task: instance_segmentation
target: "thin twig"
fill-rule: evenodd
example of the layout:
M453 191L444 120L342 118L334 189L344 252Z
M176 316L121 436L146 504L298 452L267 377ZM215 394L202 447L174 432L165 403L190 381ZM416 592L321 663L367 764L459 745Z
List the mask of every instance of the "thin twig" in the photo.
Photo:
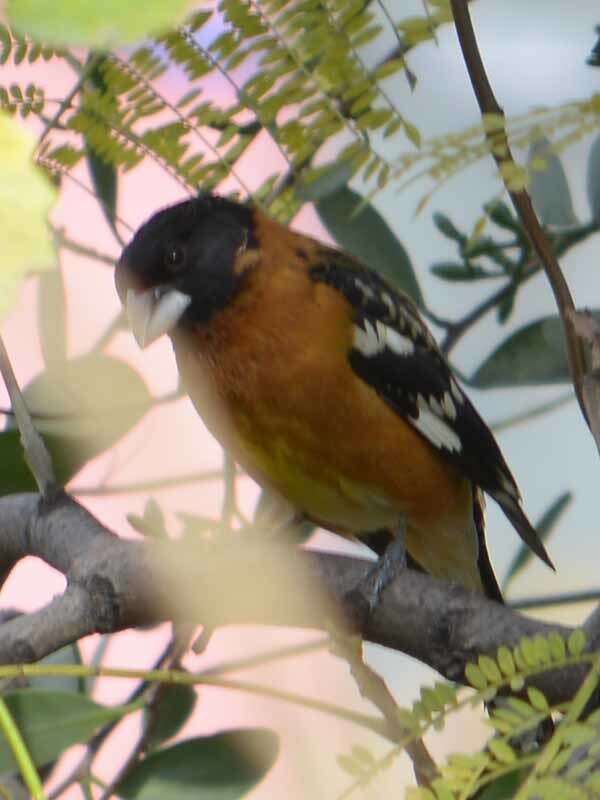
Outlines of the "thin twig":
M34 763L26 743L4 699L0 697L0 726L3 736L11 751L14 760L33 800L47 800L38 771Z
M555 298L562 321L567 347L569 365L574 386L583 416L588 421L584 400L583 387L586 371L585 358L582 344L576 332L571 314L574 310L574 303L558 262L537 218L528 192L524 189L514 190L510 189L508 180L504 177L505 185L521 221L544 268ZM482 115L490 114L503 121L504 113L497 101L487 77L479 50L466 0L451 0L456 29L465 62L477 101ZM510 148L504 124L493 129L486 128L486 137L491 147L491 152L502 175L506 167L515 164Z
M224 494L221 515L223 526L230 527L232 519L236 512L237 508L236 475L237 471L235 462L228 452L224 449L223 454L223 471L222 471L224 486Z
M102 421L105 417L110 419L115 415L126 413L132 413L139 410L144 410L148 408L148 403L139 403L131 402L108 407L102 414L83 411L48 412L33 410L29 410L30 417L34 420L50 422L53 421L59 422ZM173 402L180 397L175 397L175 393L170 393L152 400L152 407ZM16 413L14 409L5 407L0 407L0 415L11 417L16 417Z
M190 473L170 478L164 478L135 483L86 487L70 487L70 493L75 496L80 497L102 496L116 494L126 494L152 491L177 487L186 484L204 481L222 480L223 476L222 469L204 472Z
M62 115L70 107L72 102L76 96L81 90L85 81L91 70L95 65L98 57L96 56L82 67L77 80L72 88L65 98L61 101L60 105L53 117L46 124L37 144L37 151L40 152L42 145L47 137L59 122Z
M0 336L0 370L6 386L14 413L17 426L19 430L24 451L25 459L43 497L50 500L58 489L50 455L43 440L35 428L14 373L3 341Z
M117 258L81 244L69 238L64 234L63 230L51 227L52 232L54 236L57 247L66 249L77 254L82 255L90 259L104 263L112 267L115 265Z
M449 326L448 331L440 346L442 351L446 356L455 347L459 339L477 322L490 311L497 307L501 302L515 291L516 287L514 281L510 281L459 320ZM519 282L522 282L537 272L539 268L535 267L528 271L524 269Z
M405 56L405 52L411 48L401 38L395 23L384 1L382 0L377 0L377 4L388 22L392 33L395 37L397 44L397 48L377 63L374 72L379 66L396 57L402 61L403 66L409 87L413 92L417 82L417 78L408 65Z
M600 679L600 658L596 658L590 671L570 704L566 713L559 723L556 731L544 748L542 752L535 762L531 771L515 796L515 800L524 800L532 796L531 789L535 786L536 780L549 770L553 760L555 759L566 740L566 734L571 730L574 723L579 720L585 708L597 689Z
M582 340L586 342L590 356L590 369L584 378L583 391L584 402L587 410L589 425L599 451L600 451L600 326L589 311L572 312L571 316L575 329Z
M545 416L550 413L557 410L570 403L574 398L573 390L569 389L569 391L550 401L535 406L524 411L489 424L490 429L496 434L524 423L527 423L536 418L541 416Z
M519 611L546 608L561 605L572 605L589 602L595 602L600 600L600 589L591 589L577 592L564 593L529 597L508 601L507 605L512 609Z
M114 730L122 722L121 717L111 721L101 728L90 741L82 758L57 787L48 795L48 800L57 800L75 783L83 781L90 773L93 762L100 749ZM149 684L142 682L135 687L129 697L124 702L125 706L141 698L149 690L155 692L164 684L156 683ZM154 663L153 669L158 669L168 661L173 649L174 640L172 637Z
M446 330L446 334L440 346L445 355L448 355L462 337L484 316L503 302L511 293L515 292L527 281L539 273L542 265L537 257L533 255L523 266L520 271L518 282L509 281L460 319L455 321L451 321L438 317L428 309L424 310L425 315L435 324ZM555 250L557 254L563 256L591 234L598 231L598 224L592 221L583 225L576 231L572 231L567 235L557 238Z
M124 309L122 309L111 321L99 337L94 346L93 349L96 353L99 353L105 349L116 334L123 329L126 316Z
M166 684L158 682L153 684L143 683L135 690L140 696L145 695L147 699L147 704L145 708L145 723L132 751L102 793L100 800L110 800L119 784L140 760L147 749L156 727L165 698L165 694L168 688ZM189 644L189 635L184 636L184 640L174 631L165 649L157 661L155 668L160 669L182 669L180 661ZM191 634L191 626L186 626Z
M392 740L399 741L406 737L408 731L400 721L398 705L383 679L365 663L362 653L362 640L357 636L347 636L333 631L332 636L332 652L346 661L357 686L362 696L374 704L381 712L389 728ZM421 738L408 741L404 748L412 762L417 783L422 786L429 786L438 775L437 767Z
M311 642L274 649L254 656L223 662L200 672L199 676L215 676L247 669L251 669L266 664L270 664L277 660L303 655L324 649L330 645L329 638L320 638Z

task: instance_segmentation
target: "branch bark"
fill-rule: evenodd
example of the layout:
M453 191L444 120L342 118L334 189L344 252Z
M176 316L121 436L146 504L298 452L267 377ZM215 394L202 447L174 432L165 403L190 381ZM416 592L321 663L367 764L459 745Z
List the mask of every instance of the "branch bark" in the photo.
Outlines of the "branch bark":
M299 550L290 546L235 539L226 546L193 549L184 543L125 541L114 534L65 493L52 504L41 502L37 494L22 494L0 498L0 566L6 574L25 555L37 556L64 574L68 582L64 593L36 612L17 617L0 625L0 663L35 662L58 648L96 631L105 633L170 620L215 626L230 624L268 624L320 628L342 623L341 610L349 592L369 569L371 561L337 554ZM430 666L452 681L464 681L465 665L481 654L495 655L499 645L515 646L524 636L547 635L554 630L567 637L573 629L529 618L476 594L407 569L383 593L381 605L359 631L364 639L405 653ZM583 666L556 670L536 677L531 683L541 689L552 704L572 698L587 671ZM584 624L590 650L600 646L600 610L596 610Z
M583 389L586 370L584 350L573 323L574 303L559 264L537 218L527 189L512 190L505 178L505 185L517 212L545 271L556 301L563 325L572 379L575 390L584 419L588 421ZM458 37L469 76L481 113L494 115L503 121L504 111L497 101L487 76L479 50L466 0L450 0ZM508 141L505 126L484 127L490 147L490 151L502 175L505 167L515 164Z

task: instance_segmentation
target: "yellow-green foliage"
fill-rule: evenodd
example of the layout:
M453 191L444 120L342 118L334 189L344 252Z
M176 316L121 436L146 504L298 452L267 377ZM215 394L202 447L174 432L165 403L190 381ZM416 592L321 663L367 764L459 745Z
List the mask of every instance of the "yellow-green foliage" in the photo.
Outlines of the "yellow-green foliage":
M113 169L131 170L150 155L190 191L213 189L230 174L237 178L241 192L250 191L274 214L287 220L305 200L318 198L324 182L345 182L358 172L374 193L394 179L401 187L423 176L435 184L422 199L423 204L439 185L490 151L480 126L423 142L419 131L389 95L390 81L417 81L404 59L412 47L435 37L438 27L452 21L448 0L429 2L420 17L393 20L385 5L364 0L225 0L194 12L183 26L142 44L127 57L109 53L92 56L82 63L75 54L38 45L0 25L0 64L11 59L15 64L53 58L65 59L78 73L73 91L64 102L48 96L49 88L35 84L0 86L0 106L12 113L41 115L48 126L39 155L43 166L66 175L89 150ZM556 152L600 126L600 99L596 96L555 109L540 109L509 122L510 143L520 148L543 135L554 138L550 152ZM282 158L257 188L244 183L243 159L249 144L264 136L270 137ZM515 190L528 183L528 173L523 167L510 161L502 166L503 176ZM375 64L365 48L372 42L389 42L391 32L397 44L382 46L383 54ZM483 121L487 131L500 129L504 121L494 115ZM224 106L214 85L226 86L233 100ZM163 79L177 69L179 96L172 96L174 82ZM398 134L397 156L383 143ZM543 169L543 157L530 164L531 169Z
M337 159L346 164L351 175L364 164L382 186L392 167L376 150L369 136L377 130L387 137L403 129L413 141L418 141L418 132L389 101L380 84L404 67L404 60L391 56L372 70L363 62L359 49L381 32L365 2L273 2L249 3L238 0L223 0L218 7L195 12L185 25L141 46L126 60L114 54L96 55L81 66L77 90L58 108L45 108L43 88L31 85L0 88L0 105L11 112L56 114L61 129L47 132L41 154L43 164L65 174L90 148L109 165L127 170L135 167L147 154L155 158L190 190L211 189L231 173L251 142L265 133L273 139L288 167L268 177L256 193L267 203L277 202L271 209L288 217L299 205L298 185L312 181L315 157L329 139L341 136ZM14 36L5 26L0 28L0 58L20 63L28 54L30 60L53 57L54 52ZM210 76L223 76L236 96L229 108L218 104L202 84ZM157 83L166 71L178 68L188 83L180 97L170 98ZM77 62L71 55L68 62L77 68Z
M363 747L354 747L350 752L338 756L338 765L353 779L343 798L374 781L377 775L389 767L407 744L434 730L442 730L448 714L496 699L488 708L486 722L494 733L481 752L451 754L441 768L439 777L430 788L417 788L408 792L409 800L455 800L474 797L488 798L543 798L588 798L600 795L600 709L586 717L583 712L596 691L600 680L600 654L585 651L586 640L583 631L577 630L565 641L558 633L521 640L515 648L499 647L495 657L481 656L465 669L471 690L440 682L430 688L424 687L412 708L399 711L399 717L406 732L402 741L379 759ZM551 706L538 687L525 685L532 679L548 671L584 663L591 666L588 676L573 701ZM547 743L540 747L519 746L548 716L552 716L556 724L555 732Z

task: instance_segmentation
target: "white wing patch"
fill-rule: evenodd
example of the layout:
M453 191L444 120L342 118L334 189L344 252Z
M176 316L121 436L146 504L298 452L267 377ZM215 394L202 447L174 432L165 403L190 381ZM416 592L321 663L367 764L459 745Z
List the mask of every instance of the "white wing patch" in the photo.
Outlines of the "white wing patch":
M518 503L520 503L520 497L519 492L517 486L508 479L502 470L498 469L497 472L497 476L498 480L504 491L507 495Z
M354 283L356 287L362 294L363 298L370 299L375 299L375 293L373 289L367 284L358 278L354 278Z
M456 401L460 404L464 403L465 398L460 388L453 377L450 382L451 393Z
M418 416L411 419L412 423L434 446L452 451L461 452L462 446L460 439L454 430L441 418L437 415L428 402L421 394L417 395Z
M396 354L402 356L412 355L415 350L414 342L408 337L403 335L379 321L372 322L364 320L364 329L358 325L354 325L353 347L366 357L378 354L387 348Z
M381 293L381 299L386 306L389 314L390 318L395 319L397 315L395 306L392 297L386 292Z
M442 396L441 405L445 416L452 420L456 419L457 413L456 406L447 390Z

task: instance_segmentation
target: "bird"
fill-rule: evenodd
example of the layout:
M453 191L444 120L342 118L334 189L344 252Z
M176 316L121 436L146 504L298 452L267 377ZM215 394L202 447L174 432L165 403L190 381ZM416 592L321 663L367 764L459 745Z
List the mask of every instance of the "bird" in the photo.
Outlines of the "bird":
M402 532L408 565L502 603L502 596L486 547L484 524L484 492L498 504L520 537L543 562L554 568L542 541L523 510L517 485L494 437L466 395L412 300L352 255L276 222L258 207L206 192L155 212L125 247L115 269L115 286L141 348L168 333L184 388L210 432L257 483L290 505L303 518L344 537L360 539L379 553Z

